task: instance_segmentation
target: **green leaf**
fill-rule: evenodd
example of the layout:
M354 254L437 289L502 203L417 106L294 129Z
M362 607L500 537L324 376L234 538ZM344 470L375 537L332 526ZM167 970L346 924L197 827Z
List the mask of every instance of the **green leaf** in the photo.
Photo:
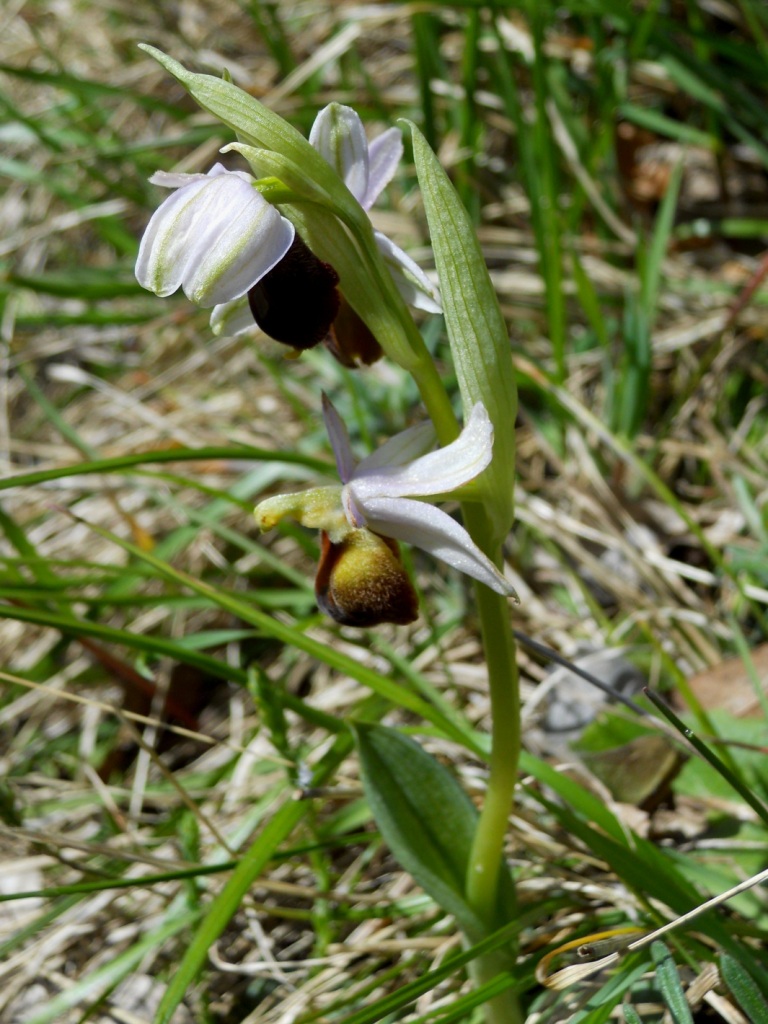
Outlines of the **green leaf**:
M474 942L487 935L487 929L465 899L464 888L471 847L478 817L477 809L452 774L416 743L395 730L379 725L355 725L354 730L359 750L364 789L374 817L384 839L399 862L443 909L454 915L465 934ZM503 902L508 916L513 915L509 873L504 871Z
M625 1020L628 1024L642 1024L642 1019L636 1010L631 1005L625 1005L622 1007Z
M673 1021L677 1024L694 1024L689 1005L686 1000L683 988L675 962L666 946L660 942L654 942L651 947L651 952L656 968L656 978L663 997L670 1011Z
M141 295L143 290L134 277L119 273L112 267L106 270L90 267L79 267L75 272L53 272L37 275L9 274L7 280L18 287L26 288L38 293L62 297L71 297L89 301L100 301L125 296Z
M730 956L723 954L720 959L720 973L725 983L739 1006L752 1022L768 1021L768 1006L755 981L740 963Z
M494 447L492 463L482 476L483 502L489 522L488 550L493 550L509 532L514 518L515 428L517 400L508 333L472 223L452 184L418 128L407 121L412 134L415 165L423 197L440 283L446 326L465 414L478 402L483 402L494 425Z

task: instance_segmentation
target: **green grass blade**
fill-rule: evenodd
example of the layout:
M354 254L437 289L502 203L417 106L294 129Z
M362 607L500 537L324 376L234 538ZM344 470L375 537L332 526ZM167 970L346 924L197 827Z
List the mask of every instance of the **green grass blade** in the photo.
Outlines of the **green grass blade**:
M206 461L220 459L237 461L244 460L282 462L304 466L313 470L333 474L334 470L330 463L294 452L278 452L243 445L239 446L208 446L197 449L174 448L154 450L96 460L91 460L71 465L10 476L0 480L0 491L16 487L27 487L67 478L74 475L107 473L149 464L164 464L170 462Z
M631 1005L625 1004L622 1008L626 1024L643 1024L642 1019L637 1011Z
M437 710L398 683L385 678L379 673L360 664L354 659L331 646L313 639L294 626L288 625L239 599L230 596L198 579L173 567L161 559L137 546L91 524L86 524L93 530L129 552L133 557L153 566L162 576L210 599L213 604L226 609L243 621L253 625L264 635L301 650L333 668L355 679L394 704L408 709L420 718L433 723L446 735L460 743L464 743L464 733L459 730ZM185 651L180 660L191 657L194 653L183 648L177 649Z
M260 0L250 0L247 8L279 69L279 78L285 78L296 68L296 61L293 55L289 36L282 23L280 10L277 4Z
M495 932L490 936L459 954L448 958L438 967L426 972L422 977L379 999L374 1003L341 1019L340 1024L373 1024L401 1010L413 1002L421 995L433 989L443 981L477 958L490 954L514 941L523 929L538 918L539 914L554 910L557 901L549 901L545 905L527 913L520 915L518 919Z
M230 871L237 866L238 860L232 860L210 865L199 865L193 868L164 872L132 878L117 877L91 882L74 883L70 885L52 886L44 889L10 893L0 893L0 903L35 898L53 899L63 896L105 891L117 889L147 888L166 881L174 881Z
M663 137L673 139L679 142L712 150L716 150L720 148L719 140L711 134L686 123L667 116L651 108L643 107L630 103L624 103L617 110L617 116L649 130Z
M669 244L683 175L683 164L679 161L673 168L667 188L655 222L653 233L641 274L641 304L650 330L652 330L658 306L658 299L663 273L663 264Z
M720 971L722 978L739 1006L754 1024L768 1020L768 1005L754 980L742 965L731 956L724 954L720 957Z
M768 807L756 795L749 784L737 774L736 768L728 765L688 727L683 722L659 696L649 689L646 694L652 702L664 716L699 753L731 786L741 799L751 807L762 821L768 826Z
M220 894L216 897L186 951L162 999L153 1024L171 1024L173 1014L196 979L207 958L209 950L236 912L246 894L281 845L312 808L311 801L288 800L279 808L244 855ZM333 746L325 755L315 770L312 786L321 786L347 755L352 745L351 734L347 733L338 737Z
M654 942L650 948L656 969L656 981L669 1010L674 1024L693 1024L693 1019L690 1008L687 1003L677 967L667 947L662 942Z
M440 141L435 104L431 82L443 80L446 76L447 70L440 54L439 39L439 21L432 12L415 12L410 16L413 32L413 43L422 117L421 128L432 150L437 150Z
M82 636L125 646L137 652L168 657L183 664L190 665L215 678L232 681L243 686L247 686L247 671L222 660L191 649L172 640L147 634L140 634L100 624L87 619L56 613L43 609L10 605L0 607L0 615L18 621L34 623L41 626L58 630L62 635L76 639ZM285 691L282 697L287 707L295 711L303 718L332 733L339 732L344 726L338 719L315 708ZM8 681L25 683L26 681L0 672L0 678Z

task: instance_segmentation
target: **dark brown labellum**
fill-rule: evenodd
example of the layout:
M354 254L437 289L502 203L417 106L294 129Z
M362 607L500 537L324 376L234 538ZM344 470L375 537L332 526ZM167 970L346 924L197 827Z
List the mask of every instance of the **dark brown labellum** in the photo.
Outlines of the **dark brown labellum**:
M407 624L418 618L418 600L410 580L402 564L398 544L393 540L377 535L366 529L356 529L339 543L331 542L326 532L322 532L322 548L315 586L318 604L322 610L343 625L358 627L371 627L382 623Z
M343 366L354 368L360 365L370 365L378 360L383 354L380 345L365 323L341 293L338 313L325 340L326 347Z
M297 233L290 248L281 261L247 292L249 305L255 321L264 332L275 340L299 350L309 349L323 341L328 334L339 309L338 275L331 265L323 262L315 256Z

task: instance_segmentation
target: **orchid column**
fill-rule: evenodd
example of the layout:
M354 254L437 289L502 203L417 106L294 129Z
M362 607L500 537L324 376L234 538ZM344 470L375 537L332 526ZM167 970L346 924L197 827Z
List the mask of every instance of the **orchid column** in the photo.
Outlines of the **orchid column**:
M316 584L319 605L339 622L354 626L411 622L418 612L415 594L400 559L398 541L412 543L473 578L488 670L492 717L492 746L487 796L480 815L444 769L398 734L383 739L398 748L391 763L396 775L399 759L426 766L424 777L461 805L461 844L437 821L432 846L446 866L443 879L413 857L397 817L397 786L388 795L363 764L367 794L384 839L434 899L455 915L469 944L483 940L515 912L508 898L511 886L503 851L520 750L518 684L509 600L515 593L501 571L502 545L513 523L515 388L506 329L474 231L453 187L417 128L411 125L415 161L436 258L444 315L462 401L464 427L461 433L447 393L407 306L439 311L439 297L419 267L371 225L367 211L389 179L401 154L400 132L393 128L369 145L359 118L351 109L333 103L320 114L309 140L230 82L191 73L155 48L145 47L188 91L196 101L234 131L239 141L228 146L248 161L254 176L217 166L207 175L158 175L155 182L175 190L153 216L139 255L136 274L143 285L164 296L180 287L199 305L213 307L212 330L232 332L257 323L271 336L299 351L323 341L347 365L364 365L383 353L412 375L432 423L395 437L356 466L342 422L327 401L324 412L342 484L268 499L255 510L260 527L267 530L286 515L321 531L323 552ZM501 975L513 981L514 950L476 957L473 975L480 985ZM517 1024L521 1013L509 989L486 1003L487 1024ZM466 529L423 498L459 498ZM358 729L361 757L370 761L372 746ZM424 786L419 797L429 803L431 794Z

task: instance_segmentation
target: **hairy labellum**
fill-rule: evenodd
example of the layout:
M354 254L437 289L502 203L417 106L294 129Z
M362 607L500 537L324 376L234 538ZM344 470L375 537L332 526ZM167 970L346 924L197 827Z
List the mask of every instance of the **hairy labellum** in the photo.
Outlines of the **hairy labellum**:
M322 342L328 334L339 309L338 275L331 265L320 261L297 234L284 257L248 291L248 302L255 321L268 336L295 349L306 350Z
M371 627L382 623L409 624L418 618L418 603L416 594L402 563L397 543L365 529L354 529L339 543L331 542L326 532L322 532L322 548L315 586L318 604L322 610L343 625L358 627Z

